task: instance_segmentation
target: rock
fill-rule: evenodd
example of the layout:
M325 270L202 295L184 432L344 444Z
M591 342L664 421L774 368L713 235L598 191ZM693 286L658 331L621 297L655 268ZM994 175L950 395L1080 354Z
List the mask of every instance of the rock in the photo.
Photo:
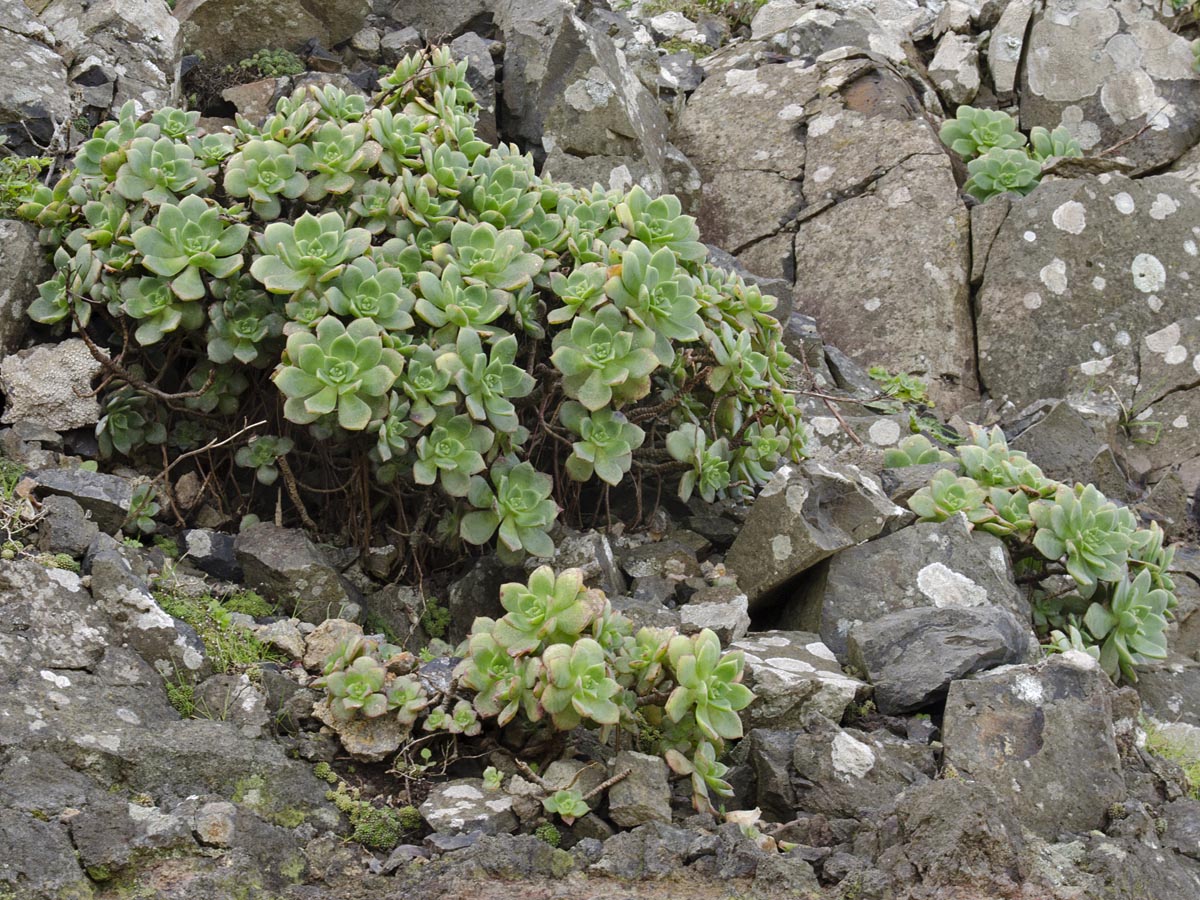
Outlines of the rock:
M982 782L1006 799L1022 825L1051 840L1066 831L1084 831L1102 826L1110 805L1126 796L1115 740L1109 681L1096 662L1086 655L1072 650L1034 665L1008 667L951 683L943 721L944 763L966 778Z
M745 683L755 693L756 699L742 714L748 727L782 729L797 728L813 714L819 714L833 721L840 721L851 703L866 697L870 689L866 684L844 674L832 652L822 643L818 635L804 632L769 631L751 634L731 644L730 649L743 651L745 661Z
M182 548L187 559L201 571L218 579L239 583L243 577L242 569L236 557L234 546L236 541L232 535L205 529L187 529L180 533Z
M96 424L100 417L100 407L96 397L91 394L92 382L102 369L81 339L73 338L54 344L45 344L4 357L0 364L0 386L6 397L5 413L0 421L11 423L22 420L31 420L59 432Z
M259 591L301 620L318 624L329 618L357 619L362 615L358 592L348 585L329 564L321 552L300 530L281 528L269 523L260 523L240 532L234 546L236 558L244 570L246 584Z
M384 63L393 66L403 58L421 49L423 42L419 32L415 28L405 27L383 34L380 43L380 54Z
M428 644L429 640L421 626L421 615L425 607L425 599L416 589L400 584L390 584L366 598L367 616L365 620L371 629L384 628L393 635L393 642L415 653Z
M462 0L449 5L435 0L400 0L391 7L390 16L394 21L417 31L425 39L432 43L449 40L466 31L474 20L484 20L493 4L488 0Z
M498 619L506 612L500 604L500 588L503 583L527 580L520 570L504 565L492 554L476 561L466 573L449 587L446 604L450 614L449 624L445 638L454 645L467 637L476 618L482 616Z
M1030 618L1027 603L1013 581L1011 562L1002 541L989 535L969 531L962 516L940 523L920 523L839 554L830 561L821 598L820 634L825 643L841 660L846 658L848 635L853 627L899 610L923 607L952 608L997 607L1012 612L1020 622Z
M74 83L82 86L111 85L111 96L107 91L90 99L89 104L115 109L132 99L141 113L178 101L178 84L181 50L178 23L162 0L51 0L41 11L40 18L53 32Z
M28 223L0 218L0 352L7 356L17 351L28 329L29 320L27 314L28 305L37 297L36 286L49 274L44 251L37 241L37 229ZM7 99L13 96L0 83L0 97ZM3 113L0 109L0 133L4 132ZM5 32L0 27L0 46L5 42ZM10 60L15 57L4 55Z
M1028 35L1021 80L1021 128L1066 126L1089 156L1138 133L1139 137L1123 146L1121 152L1135 162L1139 172L1164 166L1182 154L1200 139L1200 99L1196 96L1189 39L1173 33L1148 6L1118 10L1103 0L1052 0L1035 12Z
M617 555L619 563L628 576L639 579L655 577L662 577L678 582L703 575L695 551L677 541L668 538L661 541L655 541L620 550Z
M878 534L905 511L888 501L874 477L853 466L842 466L809 461L797 467L782 466L758 495L744 526L725 557L728 569L738 576L739 586L747 594L750 610L760 609L769 604L773 593L823 559Z
M111 620L124 642L172 682L185 681L190 683L209 675L212 670L205 646L192 627L168 615L158 604L148 588L120 553L115 550L102 550L91 557L91 589L96 604Z
M307 670L321 672L328 658L350 641L363 635L363 629L356 623L341 619L328 619L316 627L306 638L306 644L303 656L303 663Z
M324 47L331 47L349 39L362 28L369 10L369 0L336 0L319 4L296 0L289 0L264 6L252 0L179 0L174 14L180 22L185 52L204 54L207 63L220 65L234 63L265 47L280 48L296 51L308 40L315 39ZM253 28L243 27L250 20L255 24Z
M1189 725L1200 726L1200 663L1172 652L1168 659L1138 667L1138 680L1133 687L1137 692L1146 713L1164 722L1181 722Z
M56 39L23 3L11 3L0 12L0 57L9 62L0 71L0 134L7 137L6 147L25 154L35 154L50 143L60 123L71 117L72 109L65 62L52 48ZM39 271L45 264L43 259L38 265Z
M700 186L688 161L667 142L668 121L648 91L634 76L625 57L609 37L592 28L574 14L573 4L556 0L488 0L491 12L505 45L503 110L496 113L505 123L508 139L543 149L548 156L545 168L557 178L575 180L574 161L596 157L591 167L596 176L585 180L623 188L637 181L649 194L694 191ZM628 184L611 183L628 179Z
M194 694L195 716L227 722L240 726L245 734L252 737L261 734L270 721L266 699L262 692L245 675L219 674L210 677L197 686Z
M1092 409L1107 404L1131 426L1131 437L1139 441L1129 453L1151 475L1200 457L1200 441L1187 423L1200 412L1187 370L1200 347L1200 329L1188 312L1198 301L1200 287L1183 275L1192 268L1197 239L1190 229L1200 214L1200 200L1187 189L1187 182L1171 174L1135 180L1118 175L1106 175L1045 182L1030 196L1013 201L986 254L982 284L977 295L980 372L993 396L1024 406L1042 397L1065 397ZM1107 248L1103 260L1094 258L1094 240L1102 233ZM1200 473L1180 473L1190 491L1200 482Z
M93 885L81 869L75 849L65 827L55 822L43 822L25 812L0 807L0 845L6 849L0 863L0 889L14 897L57 897L61 896L92 897ZM0 44L4 32L0 29Z
M735 586L722 585L703 588L695 593L679 610L683 634L695 634L707 628L713 631L723 644L739 640L745 636L751 624L748 612L748 601L746 595Z
M373 58L378 55L380 49L382 35L378 29L369 26L361 29L351 38L351 48L356 52L368 58Z
M631 881L637 879L661 879L672 875L682 868L696 839L689 830L662 823L649 823L627 832L620 832L604 842L601 858L587 867L588 873Z
M99 528L88 516L81 505L69 496L49 495L42 503L43 515L38 523L38 548L49 553L65 553L77 558L82 556L99 533Z
M862 672L875 689L872 697L880 713L891 715L923 709L942 697L952 680L999 666L1029 661L1038 643L1027 619L1020 619L1007 609L992 607L971 608L927 607L902 610L851 627L848 637L847 654L849 665Z
M313 708L312 715L336 733L346 753L355 759L365 762L381 762L393 754L409 739L411 731L410 726L400 724L394 715L383 715L372 718L358 716L346 722L334 716L327 697L322 697Z
M163 812L153 806L144 806L114 797L92 804L70 820L71 838L79 854L81 864L90 872L118 872L133 863L139 854L161 851L195 851L196 845L191 832L191 822L183 817Z
M823 717L813 716L800 731L769 731L757 728L749 733L749 759L757 775L757 804L764 813L781 822L793 820L797 810L841 817L860 817L864 810L881 807L907 786L929 782L936 770L932 748L895 737L886 731L864 732L853 729L842 729Z
M631 828L654 821L671 824L670 788L668 782L668 768L662 757L649 755L632 751L620 751L612 764L612 770L615 775L629 770L629 775L611 787L607 793L609 817L618 827Z
M108 643L115 639L109 621L95 606L77 574L62 569L48 569L28 560L17 560L0 565L0 657L10 672L22 667L42 671L91 668L99 662Z
M493 60L492 49L495 42L487 40L474 32L468 32L454 39L448 46L455 60L468 60L466 78L479 106L479 116L475 131L478 138L491 144L499 143L496 122L497 91L496 86L496 68Z
M603 783L607 776L605 769L597 763L587 763L574 759L560 759L550 763L542 777L545 784L554 789L565 789L570 785L585 795Z
M699 87L703 80L703 69L697 64L693 55L687 51L679 51L662 57L659 61L658 85L662 88L681 94L687 94Z
M274 112L276 97L285 89L288 82L285 77L261 79L243 84L232 85L221 92L221 97L234 106L237 112L254 123L261 122Z
M1010 444L1010 448L1025 452L1042 470L1048 477L1070 484L1078 482L1094 483L1098 480L1092 463L1096 457L1098 445L1103 444L1103 437L1098 435L1088 420L1067 401L1056 401L1042 418L1019 434Z
M128 480L117 476L80 469L59 468L35 471L29 475L36 483L36 489L39 494L62 496L75 501L106 535L118 533L128 514L132 498L132 486Z
M978 59L978 52L974 42L967 37L952 32L944 35L939 42L929 69L930 78L950 108L972 102L979 90L981 80Z
M501 793L485 791L482 779L464 778L434 786L420 808L420 813L430 828L437 832L459 833L477 831L490 835L513 832L519 824L512 810L512 798Z
M1035 5L1034 0L1011 0L1004 7L989 41L988 64L995 93L1002 100L1006 100L1012 96L1015 89L1028 27Z
M204 804L194 815L192 828L199 842L205 846L228 847L233 843L236 833L237 808L231 803L219 801Z
M617 562L608 536L602 532L591 530L578 533L564 528L562 536L557 539L555 555L549 563L558 571L568 568L577 568L582 570L586 582L610 595L625 593L627 586L626 580ZM529 572L546 561L539 559L526 560L526 568Z

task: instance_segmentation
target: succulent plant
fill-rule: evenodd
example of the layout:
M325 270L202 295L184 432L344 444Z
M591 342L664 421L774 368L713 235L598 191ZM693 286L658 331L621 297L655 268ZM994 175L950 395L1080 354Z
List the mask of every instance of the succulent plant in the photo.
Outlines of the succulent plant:
M568 401L560 408L559 416L564 425L581 438L572 444L572 454L566 462L566 470L571 477L580 481L588 481L594 474L610 485L618 485L632 465L632 451L640 447L645 439L645 431L630 422L619 412L605 408L590 413L580 402Z
M589 313L609 301L604 289L608 278L607 267L598 263L589 263L576 267L568 276L560 272L553 272L550 276L551 289L564 305L549 312L548 321L553 324L564 324L577 315Z
M242 249L249 235L249 227L243 224L224 225L221 220L221 207L209 205L202 197L192 195L184 198L176 205L162 204L152 225L143 226L133 233L132 242L141 255L142 265L157 275L172 279L171 288L182 300L199 300L207 294L201 272L206 272L216 279L228 278L243 266Z
M224 302L212 304L209 308L210 327L208 334L207 352L210 360L220 365L235 359L244 364L254 363L266 349L267 339L280 336L283 326L283 319L268 296L243 282L240 287L234 287L238 282L222 282L222 289L226 296Z
M186 142L187 138L195 134L201 114L198 110L189 111L171 107L163 107L153 113L150 117L150 122L157 127L162 135L177 142Z
M224 190L232 197L249 198L254 213L266 221L279 218L282 210L281 199L293 200L301 196L308 187L308 177L298 170L297 162L287 146L274 140L251 140L230 158L223 181Z
M273 485L278 477L277 460L291 451L295 445L291 439L272 435L262 435L251 439L248 444L240 448L235 455L235 463L242 467L254 469L256 480L260 483L267 486Z
M429 700L419 680L407 675L402 675L393 679L386 692L387 706L388 712L394 712L398 721L403 725L412 725L423 710L427 707Z
M620 710L612 698L621 688L609 675L604 651L594 639L579 638L573 645L558 643L547 647L542 656L545 672L545 684L541 699L542 706L559 730L570 730L586 719L601 725L616 725L620 718Z
M460 497L467 496L471 486L471 477L484 470L486 466L482 455L490 450L494 441L494 433L484 426L475 424L468 415L461 414L433 426L431 433L420 438L416 447L417 460L413 468L414 479L418 484L431 485L438 481L451 496Z
M666 448L671 457L677 461L686 463L692 467L681 475L678 494L685 503L697 489L706 502L713 502L718 492L725 490L730 482L728 441L723 437L711 442L701 427L687 421L666 437Z
M357 122L366 114L367 97L355 92L348 93L333 84L309 86L309 94L318 105L317 117L338 124ZM301 100L304 94L298 91Z
M324 293L332 313L351 319L371 318L382 330L407 330L415 323L410 313L416 299L405 285L403 274L395 268L380 268L369 258L359 258L349 263L336 281Z
M965 160L973 160L992 149L1009 150L1023 147L1026 142L1026 137L1018 132L1016 119L1003 112L962 105L957 108L955 118L944 122L939 134L942 142Z
M122 527L125 532L134 535L152 535L157 529L155 518L161 510L156 489L150 481L140 481L134 485L131 496L129 509Z
M1041 172L1040 163L1027 155L1024 151L992 149L985 154L967 163L969 177L964 186L965 191L980 201L1008 191L1023 195L1030 193L1038 184Z
M728 323L721 322L719 331L714 333L709 345L717 363L710 371L706 379L707 386L716 393L727 388L744 396L752 396L754 391L766 389L769 385L767 374L768 361L766 355L753 349L752 337L749 331L741 330L735 333Z
M468 641L467 656L455 671L463 685L476 693L474 700L476 710L483 716L495 717L500 728L507 725L522 708L523 701L527 717L537 719L537 701L526 673L537 671L536 667L531 667L527 659L515 657L496 640L490 631L481 629L480 619L476 624Z
M1164 547L1165 534L1157 522L1152 520L1148 528L1136 531L1131 537L1131 545L1127 561L1131 574L1135 575L1143 571L1149 571L1153 587L1164 589L1171 594L1170 608L1176 605L1174 580L1169 573L1174 560L1175 547Z
M407 366L398 383L399 387L407 394L412 404L409 417L420 426L427 426L435 420L438 408L454 404L457 400L457 393L449 387L452 377L451 373L437 365L439 353L428 344L420 344L408 359Z
M1091 598L1100 582L1116 583L1125 576L1128 555L1136 525L1132 512L1109 501L1092 485L1079 485L1073 490L1064 485L1059 487L1053 501L1041 500L1031 504L1030 513L1037 527L1033 540L1034 545L1045 558L1053 561L1065 558L1066 570L1075 581L1083 598Z
M374 718L387 713L389 704L387 695L382 692L387 673L383 665L372 657L363 655L357 658L348 666L325 676L321 683L330 695L329 706L335 718L348 721L360 713L367 718Z
M341 274L346 263L360 256L370 243L370 233L363 229L345 227L342 217L337 212L327 212L318 217L306 212L292 225L285 222L271 222L258 240L263 254L252 263L251 272L271 293L292 293L327 282Z
M531 574L526 585L516 582L501 585L500 601L507 614L496 622L489 633L493 641L513 657L532 652L541 646L558 643L571 644L591 625L601 610L603 603L599 593L584 588L582 570L568 569L556 575L551 566L540 566Z
M553 490L553 480L549 475L539 472L528 462L514 463L499 460L493 463L489 471L491 486L482 478L472 478L467 496L474 509L463 516L460 528L462 538L472 544L485 544L495 533L500 537L500 549L519 555L525 553L542 557L553 557L554 545L547 532L557 518L558 506L550 497Z
M371 138L381 146L380 168L386 175L394 177L406 169L416 169L421 163L422 136L427 130L427 126L415 118L405 115L397 115L387 108L375 108L366 122Z
M107 458L115 451L127 456L145 444L162 444L166 439L166 430L154 415L152 402L148 396L138 394L129 386L116 391L107 398L104 405L104 412L95 428L101 455Z
M666 248L671 250L674 257L689 262L703 262L707 257L707 248L699 240L699 230L693 217L682 214L682 205L676 195L668 194L652 199L636 184L619 204L615 206L616 217L632 238L654 251Z
M148 346L158 342L167 334L181 328L188 331L198 328L204 322L204 307L196 302L180 300L167 279L155 277L143 277L136 280L124 281L121 286L122 308L126 314L140 322L133 336L141 346Z
M706 740L698 743L690 759L674 748L667 750L665 755L668 765L676 772L682 775L690 775L693 788L693 804L697 811L705 812L714 811L709 797L710 791L720 796L733 796L732 786L723 779L729 768L717 760L717 750L713 744Z
M565 825L570 826L577 819L587 815L590 811L588 804L583 800L582 793L577 789L560 789L543 799L543 806L546 812L559 815Z
M543 260L535 254L525 252L525 237L521 231L514 229L498 230L487 222L472 223L458 222L452 227L450 243L434 250L434 260L442 265L453 261L465 283L483 285L489 288L509 292L515 291L529 284L534 276L540 273Z
M366 128L357 122L340 126L330 121L317 130L309 142L298 144L291 151L299 168L311 174L302 197L310 203L319 201L327 195L344 195L366 178L361 173L379 160L382 152L380 145L367 139Z
M723 739L734 739L742 737L742 723L737 713L753 700L753 693L741 683L744 661L741 651L734 651L721 655L720 641L710 629L705 629L693 637L675 636L668 645L667 655L677 683L663 709L672 721L679 722L685 714L691 713L701 731L710 741L719 742Z
M128 143L123 163L117 171L114 186L117 193L126 200L157 205L175 203L181 195L202 192L209 188L210 180L196 161L194 151L185 143L179 143L167 137L155 139L148 137L137 137Z
M51 279L39 285L37 298L29 305L28 314L34 321L44 324L54 324L74 315L82 328L90 322L92 306L88 299L98 299L102 260L88 244L84 244L72 254L66 247L61 247L54 253L54 262L57 272Z
M478 217L479 221L500 229L520 228L531 219L539 207L540 193L536 188L537 176L525 158L507 149L496 148L489 154L480 156L473 161L470 171L474 181L473 188L464 195L463 202Z
M578 401L591 412L610 405L618 407L629 401L640 399L649 391L649 376L658 367L659 361L653 350L655 335L649 329L633 325L615 306L603 306L590 317L578 316L573 319L569 330L560 332L554 337L551 362L563 375L563 389L567 396Z
M985 506L988 493L974 480L967 477L956 477L952 471L943 470L935 473L929 485L915 492L908 501L908 507L922 519L928 521L944 521L962 512L972 524L991 518L992 511Z
M188 376L187 381L190 391L204 391L197 396L188 397L184 402L187 408L206 413L217 412L224 415L230 415L235 411L240 403L239 399L249 386L249 382L245 375L226 364L214 364L207 359L198 364Z
M1117 582L1109 606L1093 602L1084 617L1084 623L1091 636L1101 643L1099 659L1101 667L1115 680L1122 674L1128 681L1137 682L1134 665L1167 657L1166 627L1171 597L1169 591L1153 587L1150 571L1143 570L1133 579L1124 578Z
M307 331L293 333L288 339L284 362L274 375L275 384L287 398L284 407L285 417L298 424L307 424L336 411L339 425L347 431L365 430L373 415L382 413L381 400L388 392L403 368L403 358L396 351L383 348L375 322L370 319L357 319L347 327L331 315L317 323L315 336Z
M533 378L524 371L513 364L518 348L516 337L508 335L495 342L488 353L484 351L478 333L470 328L463 328L457 333L456 352L443 355L438 362L439 366L450 373L461 394L469 415L477 421L487 421L500 432L515 432L520 424L511 400L524 397L531 393L535 385Z
M394 391L389 398L389 405L387 414L380 423L375 451L381 462L388 462L395 456L405 454L409 447L409 441L419 433L419 427L409 417L410 403Z
M189 138L188 143L205 175L211 179L225 160L233 154L235 149L233 136L225 133L210 133Z
M1049 496L1055 491L1056 483L1045 477L1039 467L1029 460L1024 452L1010 449L1003 433L999 427L989 430L973 427L970 440L958 445L957 450L965 474L984 487L1018 488L1034 496Z
M1029 153L1031 157L1041 163L1053 157L1079 157L1083 155L1078 141L1062 126L1056 127L1052 132L1040 126L1034 126L1030 131L1030 142Z
M621 254L618 273L609 278L605 286L606 293L618 309L626 313L635 324L653 332L655 338L654 351L659 363L669 366L674 358L674 342L685 342L697 340L705 328L698 312L700 303L694 298L695 280L680 266L672 250L665 247L653 252L641 241L633 241L627 250Z
M453 329L468 328L494 333L496 329L486 328L507 310L507 298L492 291L482 284L468 284L455 264L445 266L440 278L426 270L417 274L421 297L416 301L415 310L420 318L435 328L449 326Z
M1024 538L1029 535L1034 526L1030 505L1029 494L1022 490L994 487L988 490L988 502L994 511L993 515L976 523L976 528L999 537L1014 535Z
M954 455L934 446L928 438L921 434L913 434L900 441L897 448L885 451L883 461L884 467L895 468L954 461Z

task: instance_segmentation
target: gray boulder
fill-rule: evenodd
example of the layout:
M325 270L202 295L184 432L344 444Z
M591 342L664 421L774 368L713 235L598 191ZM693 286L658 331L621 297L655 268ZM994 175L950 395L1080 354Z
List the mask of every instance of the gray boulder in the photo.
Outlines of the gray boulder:
M0 56L8 62L0 70L0 134L8 138L6 146L19 152L34 153L50 143L60 123L70 118L72 106L65 62L54 49L55 38L24 3L5 3L0 10Z
M1139 667L1138 680L1134 686L1145 712L1164 722L1177 722L1200 727L1200 663L1172 652L1168 659Z
M163 0L51 0L40 10L40 18L52 31L75 84L81 86L86 104L104 109L117 108L133 99L140 113L178 101L178 84L181 48L178 23Z
M744 525L725 558L728 569L738 576L739 586L746 593L751 611L767 606L775 592L817 563L842 550L877 535L906 512L890 502L874 477L855 467L808 461L798 467L782 466L759 494Z
M466 778L435 785L420 807L421 816L435 832L461 833L479 831L490 835L513 832L517 827L518 821L512 810L513 799L500 791L490 791L485 788L481 779Z
M783 729L800 727L812 714L819 714L833 721L840 721L851 703L866 697L871 689L865 683L846 675L838 664L836 658L816 633L769 631L753 633L731 644L729 649L742 651L745 662L745 684L753 690L757 699L741 714L748 727Z
M29 305L36 297L36 285L48 275L44 250L37 241L37 229L28 223L12 220L0 219L0 351L7 355L16 352L27 331L29 320L26 313ZM0 27L0 44L4 41L4 31ZM11 96L4 93L4 89L0 85L0 96Z
M1121 153L1134 161L1140 171L1166 165L1192 146L1200 135L1200 98L1196 92L1189 41L1160 20L1153 6L1142 5L1118 8L1105 0L1051 0L1034 12L1023 54L1020 113L1022 128L1065 126L1091 156L1137 133L1138 137L1121 147Z
M81 505L70 497L51 494L42 501L43 515L38 524L38 548L53 553L66 553L76 557L81 557L99 533L98 525L89 518Z
M654 821L671 824L670 790L667 765L661 756L649 755L633 751L620 751L613 760L612 773L617 774L628 771L628 775L610 788L607 793L609 816L613 823L623 828L632 828Z
M235 554L244 571L246 583L284 607L288 613L304 621L318 624L329 618L359 619L362 613L358 592L347 583L329 563L323 554L300 530L281 528L269 523L260 523L240 532L235 542Z
M1021 622L1029 619L1028 605L1013 581L1011 562L1000 539L969 530L962 516L940 523L920 523L838 554L830 562L823 586L813 591L811 599L798 601L813 606L820 601L820 632L823 640L840 659L846 659L849 635L853 627L899 610L925 607L948 608L998 607L1012 612Z
M82 340L73 338L56 344L45 344L7 356L0 362L0 386L6 397L5 413L0 421L10 423L22 420L33 420L57 432L96 424L101 416L99 402L91 391L93 379L99 374L101 367Z
M76 502L105 534L114 534L119 532L129 512L133 489L130 480L117 476L75 468L56 468L35 471L29 476L34 480L38 494L66 497Z
M925 607L898 611L851 627L848 637L847 654L849 665L861 672L874 687L873 699L880 713L897 714L922 709L942 697L952 680L1003 665L1028 661L1038 645L1028 619L1020 619L1009 610L996 607L965 608L945 607Z
M209 64L236 63L264 46L295 50L314 37L325 47L331 47L349 39L361 29L370 10L369 0L334 0L330 2L314 2L310 0L293 0L264 4L249 0L180 0L175 9L175 17L179 20L184 49L191 53L202 53ZM251 20L254 28L244 27Z
M1090 656L1072 650L1035 665L1009 666L950 684L943 726L944 764L965 778L986 784L1007 801L1022 825L1053 841L1062 832L1085 831L1103 826L1109 807L1125 797L1125 785L1114 734L1110 681Z
M17 560L0 565L0 657L7 667L45 670L90 668L100 661L108 644L115 639L108 621L95 606L79 575L65 570L47 569L29 560Z
M0 861L0 889L11 896L36 898L68 896L85 898L93 896L92 883L83 872L67 829L55 821L42 821L26 812L0 807L0 845L6 849Z
M242 569L236 557L234 536L206 529L188 529L180 533L182 548L187 559L201 571L218 579L239 583L243 577Z

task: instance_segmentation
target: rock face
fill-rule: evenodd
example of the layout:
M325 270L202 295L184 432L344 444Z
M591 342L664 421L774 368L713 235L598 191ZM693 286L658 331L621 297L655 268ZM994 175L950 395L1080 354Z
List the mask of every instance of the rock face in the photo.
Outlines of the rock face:
M235 544L235 554L244 572L247 583L285 606L296 617L315 624L330 618L357 619L361 614L361 607L353 590L300 530L280 528L270 523L260 523L240 533Z
M294 0L264 4L248 0L179 0L174 13L181 24L184 48L191 53L202 52L211 63L234 63L263 47L296 50L309 39L315 38L326 48L349 39L361 28L370 9L369 0L336 0L332 3L313 0ZM244 27L252 20L254 28Z
M1152 6L1143 4L1112 4L1103 0L1050 0L1034 14L1024 53L1020 109L1022 128L1066 126L1087 153L1095 154L1148 126L1148 130L1120 150L1144 170L1170 163L1196 142L1200 134L1200 97L1196 96L1190 43L1159 20Z
M420 807L421 815L434 831L452 833L479 831L488 834L511 832L517 828L517 819L512 810L512 798L500 792L486 790L481 779L459 779L436 786Z
M763 489L725 559L729 569L736 574L752 611L770 603L773 593L817 563L831 555L877 535L905 512L887 499L875 478L854 466L841 466L810 461L797 468L783 466Z
M1052 841L1063 831L1084 831L1102 826L1109 807L1126 794L1114 734L1109 680L1089 656L1073 651L1031 666L1014 666L951 683L942 731L946 763L964 777L987 784L1010 803L1021 823Z
M104 109L117 108L132 99L142 112L177 101L180 58L179 24L163 0L52 0L41 9L40 18L53 33L69 69L72 82L81 87L87 105Z
M6 355L15 353L27 331L29 322L26 313L29 303L36 298L36 286L47 273L44 251L37 241L37 230L27 223L11 220L0 220L0 350ZM0 84L0 97L5 97L4 88ZM0 27L0 42L5 32Z
M823 641L842 659L846 658L851 629L899 610L919 608L977 608L996 607L1010 611L1021 621L1028 621L1028 608L1013 582L1008 553L998 538L969 531L961 517L941 523L921 523L836 555L830 563L821 597L820 630Z
M896 714L924 708L943 695L951 681L998 666L1027 661L1036 647L1036 639L1027 619L1021 619L1006 609L995 607L966 608L946 607L926 607L899 611L853 626L848 634L847 661L874 685L873 700L881 713Z
M0 69L0 133L8 138L6 146L31 154L36 149L34 143L44 146L51 140L58 123L70 116L71 105L66 66L60 55L53 50L54 38L46 27L36 19L28 7L21 3L6 3L0 11L0 55L9 62Z
M773 631L755 633L733 643L730 648L742 651L745 659L745 683L754 691L756 698L743 715L749 727L797 728L814 713L834 721L840 721L849 705L861 697L865 697L869 689L866 684L844 674L832 653L814 633Z
M705 234L759 274L794 280L797 306L817 319L824 337L858 360L928 377L933 397L951 409L976 396L972 328L968 301L969 219L957 192L949 160L929 124L917 113L921 104L908 85L887 67L862 60L806 63L779 55L778 46L799 57L805 50L790 38L752 43L737 54L723 54L711 65L709 77L694 93L675 129L675 140L699 169L704 182L700 222ZM814 55L849 42L828 37L813 48ZM754 197L756 215L745 216L745 198ZM858 46L877 46L860 33ZM832 257L844 261L840 267L826 265ZM910 339L895 341L899 330ZM812 31L794 27L810 39Z
M126 479L112 475L80 469L62 469L43 469L33 473L32 477L39 493L66 497L76 502L104 532L111 534L119 531L129 513L133 491L131 483Z
M978 334L981 376L993 395L1024 405L1042 397L1064 396L1087 405L1119 402L1133 421L1131 436L1138 440L1134 454L1153 481L1169 467L1182 464L1181 476L1189 492L1200 483L1200 442L1190 424L1200 412L1200 400L1193 390L1200 351L1200 327L1192 320L1200 290L1192 277L1198 238L1192 229L1200 213L1200 201L1181 178L1169 175L1133 180L1117 174L1042 183L1029 197L1012 201L988 249L979 296ZM1097 257L1094 242L1103 234L1105 253Z
M30 420L57 431L93 425L100 420L100 407L97 398L91 395L91 385L101 368L81 339L70 339L60 343L42 345L5 357L0 363L0 383L7 400L2 422L7 423Z

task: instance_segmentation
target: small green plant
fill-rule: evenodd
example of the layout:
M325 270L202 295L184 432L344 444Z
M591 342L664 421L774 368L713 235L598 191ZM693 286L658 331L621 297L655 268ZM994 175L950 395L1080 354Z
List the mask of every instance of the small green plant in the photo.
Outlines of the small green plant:
M237 65L239 69L252 73L262 78L272 78L302 74L305 70L304 62L295 54L285 49L268 49L264 48L257 51L247 58L240 60Z
M559 789L543 799L543 807L549 814L557 814L566 826L571 826L575 820L588 814L590 810L579 789Z
M1016 570L1033 585L1034 623L1051 651L1083 651L1097 659L1112 680L1137 681L1135 665L1167 657L1166 628L1176 601L1169 572L1174 551L1164 546L1160 527L1139 528L1133 512L1110 501L1093 486L1079 484L1072 488L1046 477L1022 452L1009 449L1001 430L974 429L970 439L956 447L960 474L943 469L909 499L909 507L924 521L942 521L962 512L970 526L1005 539L1013 555ZM1064 590L1049 580L1066 575L1073 590Z
M489 790L499 790L503 783L503 774L493 766L487 766L482 775L485 788Z
M335 776L336 788L326 792L326 798L340 811L347 816L353 829L349 839L371 850L390 851L406 836L420 828L420 813L412 806L397 808L376 805L361 797L361 791L348 785Z
M261 663L271 661L284 662L283 654L259 642L250 632L234 623L233 610L210 596L195 598L184 597L164 586L159 586L153 591L156 602L165 612L193 627L203 642L215 671L223 674L230 673L253 672Z
M290 439L271 435L261 435L251 439L250 443L239 449L235 456L236 465L255 470L255 477L258 482L267 486L274 484L278 477L277 460L293 450L294 444Z
M47 157L23 157L10 153L5 146L5 138L0 135L0 218L11 218L20 206L30 200L36 187L40 186L39 176L50 167L52 160Z
M560 846L561 840L561 834L558 828L552 822L546 822L536 828L534 832L534 836L551 846L556 848Z
M883 367L871 367L868 371L870 377L880 385L880 392L887 398L884 402L870 405L879 405L890 411L898 410L902 405L909 404L931 406L927 384L919 378L903 373L893 374Z
M450 623L450 612L448 607L443 604L436 597L430 596L425 598L419 621L422 629L427 636L432 639L440 639L445 637Z
M276 614L276 607L256 592L251 590L243 590L230 595L222 601L222 606L230 612L243 614L256 618L263 618Z
M1083 155L1079 144L1063 126L1050 131L1039 126L1031 130L1028 145L1025 136L1018 131L1016 120L1003 112L959 106L955 118L944 123L940 132L941 140L966 162L969 177L963 189L980 201L1008 191L1023 195L1030 193L1040 181L1042 164L1054 157L1079 157Z
M1200 750L1194 743L1181 737L1168 726L1142 721L1146 736L1145 748L1149 752L1180 767L1187 782L1188 795L1193 799L1200 800Z
M883 463L886 467L896 468L954 461L954 455L935 446L928 438L921 434L913 434L901 440L897 448L885 451Z

